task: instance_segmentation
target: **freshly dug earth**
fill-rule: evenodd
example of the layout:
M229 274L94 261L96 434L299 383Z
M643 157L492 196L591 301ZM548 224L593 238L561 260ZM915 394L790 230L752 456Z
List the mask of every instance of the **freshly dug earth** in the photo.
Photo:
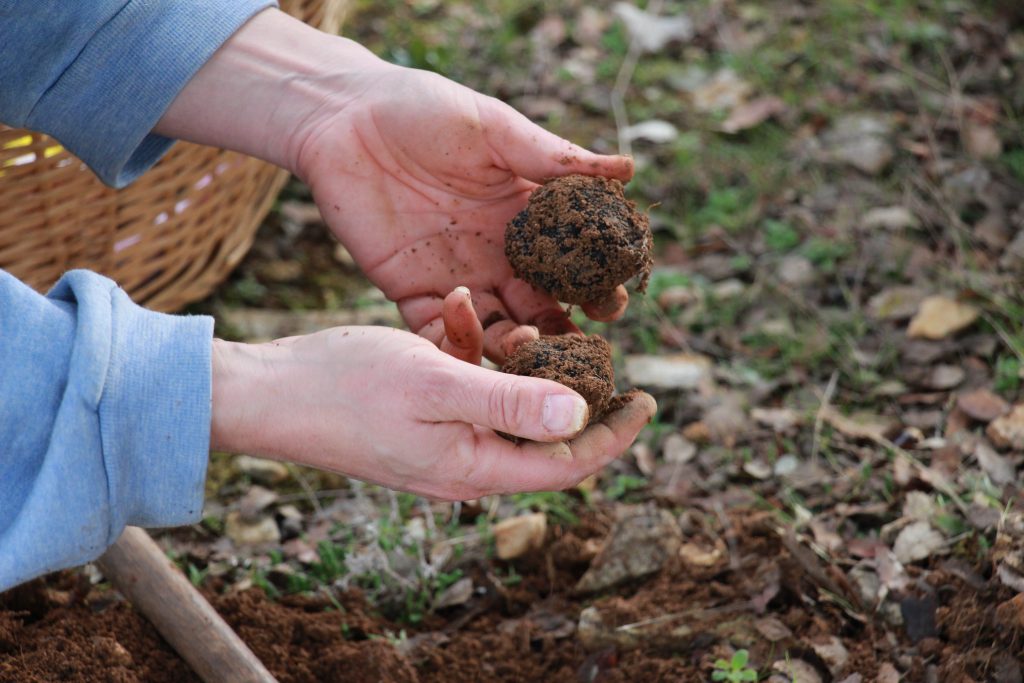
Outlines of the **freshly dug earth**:
M384 683L539 682L552 681L701 683L710 680L716 658L728 658L734 646L748 648L753 666L766 675L774 662L800 659L816 670L821 681L841 681L856 673L869 683L894 663L907 681L926 681L925 665L937 665L942 681L1020 680L996 675L1000 671L1016 672L1024 631L1017 619L1004 619L990 606L1005 603L1015 594L994 578L962 580L963 568L952 574L936 568L931 608L935 628L916 644L902 629L888 630L870 609L851 619L849 603L818 599L827 576L812 552L793 555L775 531L772 512L730 510L731 547L704 557L691 548L654 575L611 593L581 598L572 591L591 561L587 546L605 537L613 523L607 509L589 511L574 527L552 526L542 549L509 565L521 579L512 586L500 580L491 561L476 561L464 568L478 589L467 604L430 616L416 625L398 624L376 614L357 591L336 592L333 599L293 596L273 602L257 590L210 597L216 608L282 683L377 681ZM190 683L198 680L144 619L110 591L66 588L77 576L68 572L0 596L0 683L124 681ZM578 630L582 614L588 610L599 613L606 632L599 638ZM716 540L699 533L687 537L691 546L714 547ZM845 656L828 656L839 648Z
M553 380L573 389L586 400L590 409L590 422L598 420L608 412L614 390L614 372L612 364L610 344L599 336L593 335L586 337L575 335L545 336L522 345L505 362L501 371L513 374Z
M653 240L647 216L637 211L634 203L626 199L620 181L579 175L571 175L550 181L535 191L524 209L507 226L505 238L506 255L518 277L552 294L561 301L574 304L599 303L610 298L616 287L637 275L641 275L639 290L644 292L651 271Z

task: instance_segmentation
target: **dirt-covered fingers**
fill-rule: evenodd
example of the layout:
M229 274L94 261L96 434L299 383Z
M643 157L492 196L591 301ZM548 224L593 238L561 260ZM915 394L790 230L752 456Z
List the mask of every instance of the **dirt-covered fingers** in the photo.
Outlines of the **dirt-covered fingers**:
M566 386L548 380L518 376L452 361L436 364L424 371L430 374L421 378L424 387L430 387L425 396L423 419L432 422L453 422L471 424L533 440L546 442L566 440L579 434L587 422L588 408L584 398Z
M590 175L599 175L626 181L632 178L635 164L630 157L599 155L588 151L543 129L509 106L495 99L482 97L479 106L486 136L491 147L500 158L495 162L505 166L518 175L531 181L541 183L550 178L575 173Z
M570 442L552 443L523 442L515 445L495 435L481 435L478 441L476 465L467 482L473 489L485 493L507 493L527 491L556 490L570 488L602 468L625 451L654 414L656 407L653 397L639 392L630 402L601 421L591 425L578 437Z
M490 360L499 365L520 346L525 343L539 338L540 332L536 326L519 324L512 320L507 319L494 322L484 330L484 353Z
M440 344L440 349L451 356L475 365L480 363L483 351L483 329L481 323L473 306L471 294L468 288L459 286L444 298L442 309L442 317L444 336Z
M582 311L592 320L600 322L610 322L619 319L625 313L629 300L628 292L624 286L619 285L607 298L581 305Z

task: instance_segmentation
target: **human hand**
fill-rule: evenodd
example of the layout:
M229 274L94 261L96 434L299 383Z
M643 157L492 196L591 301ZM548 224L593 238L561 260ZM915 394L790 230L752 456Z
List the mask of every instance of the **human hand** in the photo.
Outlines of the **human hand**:
M382 64L365 70L348 84L346 104L326 108L306 127L297 158L298 173L309 183L325 220L367 274L399 307L410 328L440 345L444 335L441 314L443 296L458 284L471 288L474 306L485 325L484 354L499 363L511 346L537 335L519 325L531 325L548 335L575 330L554 298L515 278L504 252L504 226L523 206L538 181L569 173L600 174L628 181L633 168L630 158L594 155L539 128L510 107L434 74ZM592 317L608 321L621 315L628 299L623 288L611 308L582 307Z
M256 345L214 341L212 447L289 460L437 499L473 499L487 494L570 488L624 451L655 412L654 400L645 393L580 433L587 419L586 406L579 394L555 382L491 371L447 355L426 340L404 331L373 327L347 327ZM496 430L534 440L514 444L498 436Z
M595 155L538 127L506 105L434 74L387 64L353 41L321 33L272 8L253 17L207 62L175 100L155 128L156 133L250 153L294 171L311 185L324 218L367 274L399 307L410 328L437 343L443 344L442 298L457 285L469 286L485 329L484 352L498 363L512 345L543 333L554 334L576 330L554 298L515 278L503 250L505 224L524 206L533 187L547 178L573 173L597 174L628 181L634 164L630 158ZM594 319L610 320L622 315L629 297L621 286L612 301L582 309Z

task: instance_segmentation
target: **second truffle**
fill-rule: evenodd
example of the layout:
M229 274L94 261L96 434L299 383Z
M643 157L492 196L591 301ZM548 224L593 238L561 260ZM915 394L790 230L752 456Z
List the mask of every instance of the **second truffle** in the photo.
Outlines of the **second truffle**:
M543 378L558 382L576 391L586 400L590 409L590 422L600 419L608 410L614 390L614 374L609 343L599 336L566 335L562 336L543 336L520 346L504 363L502 371L513 374Z

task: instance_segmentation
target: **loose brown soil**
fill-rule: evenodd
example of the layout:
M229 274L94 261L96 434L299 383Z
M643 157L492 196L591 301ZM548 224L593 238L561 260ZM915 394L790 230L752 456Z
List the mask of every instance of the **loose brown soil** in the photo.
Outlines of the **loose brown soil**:
M607 412L615 387L610 344L599 336L593 335L586 337L575 335L545 336L520 346L514 354L508 358L501 369L507 373L553 380L571 388L580 394L588 402L591 422L599 419Z
M598 303L609 298L617 286L637 275L641 276L639 290L644 292L651 268L653 241L647 216L637 211L634 203L624 197L622 184L615 180L571 174L551 181L534 191L526 208L509 223L505 237L506 255L518 277L552 294L562 301L575 304Z
M511 564L522 580L511 586L497 579L489 562L478 560L466 569L482 589L466 604L429 617L417 626L394 623L374 613L358 592L339 593L334 602L318 597L290 597L274 603L257 590L212 598L213 604L282 683L353 681L444 683L463 681L708 681L716 658L727 657L733 647L749 648L752 664L764 673L776 661L799 657L817 670L823 681L840 681L855 672L870 682L887 663L897 666L907 681L924 681L926 666L936 665L943 681L1019 680L995 677L1024 653L1020 623L1002 618L987 606L1009 600L1013 593L992 579L981 584L961 567L950 573L939 568L922 590L934 597L935 633L914 643L908 635L885 627L878 616L823 588L833 573L812 554L797 556L775 530L771 512L732 512L729 549L712 562L688 562L686 552L653 577L596 597L580 598L571 591L588 565L587 542L604 536L612 523L605 508L589 512L576 527L553 527L542 551ZM146 622L112 591L83 589L75 574L65 573L0 596L0 682L83 681L189 682L198 680ZM832 670L816 648L835 637L849 656ZM582 611L595 608L605 631L597 637L577 631ZM686 539L690 545L712 547L714 542L697 531Z

